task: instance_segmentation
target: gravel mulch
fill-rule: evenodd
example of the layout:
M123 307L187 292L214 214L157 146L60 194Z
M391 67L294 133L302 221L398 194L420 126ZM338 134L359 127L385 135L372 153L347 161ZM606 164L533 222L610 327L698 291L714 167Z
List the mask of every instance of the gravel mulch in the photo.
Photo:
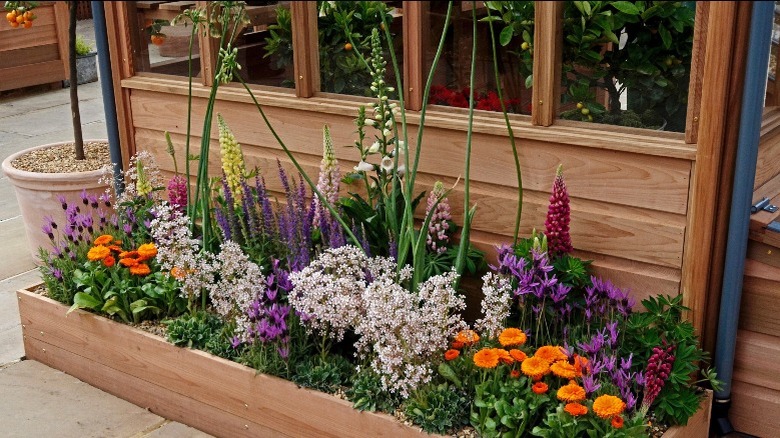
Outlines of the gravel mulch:
M26 171L40 173L65 173L99 170L104 166L111 163L108 144L104 142L85 142L84 147L86 160L75 160L74 142L49 148L35 150L25 154L16 159L11 163L14 168Z

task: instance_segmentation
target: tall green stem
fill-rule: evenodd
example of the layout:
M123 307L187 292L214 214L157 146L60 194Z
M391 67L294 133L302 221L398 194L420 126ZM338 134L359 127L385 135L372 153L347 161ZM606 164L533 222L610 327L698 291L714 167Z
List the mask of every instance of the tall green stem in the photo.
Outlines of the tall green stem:
M192 110L192 88L193 80L192 69L193 43L196 37L197 31L197 26L193 21L193 25L190 37L188 56L188 92L187 115L187 123L185 143L185 170L187 186L187 209L189 217L194 217L190 210L194 208L192 205L192 197L190 183L190 140L191 132Z

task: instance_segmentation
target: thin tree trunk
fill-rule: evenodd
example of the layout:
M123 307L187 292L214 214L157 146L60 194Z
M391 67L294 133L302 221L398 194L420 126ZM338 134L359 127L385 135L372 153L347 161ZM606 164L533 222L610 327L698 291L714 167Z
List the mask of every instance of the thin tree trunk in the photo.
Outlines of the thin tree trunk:
M77 160L84 160L85 158L82 131L80 117L79 102L77 88L78 83L76 60L76 31L77 1L69 1L70 20L69 33L69 42L70 90L70 98L74 136L74 147Z

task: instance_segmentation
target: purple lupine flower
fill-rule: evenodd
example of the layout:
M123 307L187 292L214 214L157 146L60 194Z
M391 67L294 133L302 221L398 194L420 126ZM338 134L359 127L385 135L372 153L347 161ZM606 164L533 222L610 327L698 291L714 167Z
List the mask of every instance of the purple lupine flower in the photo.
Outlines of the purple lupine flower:
M545 234L548 240L548 248L551 253L556 256L570 253L573 249L569 231L570 217L570 213L569 198L563 176L562 169L562 165L559 165L553 187L545 225L546 230Z
M227 241L232 239L232 234L231 229L226 216L221 207L215 207L214 212L216 221L222 232L224 240Z
M427 201L427 205L425 215L426 218L430 215L426 245L429 251L440 254L447 251L449 240L448 232L450 227L449 223L452 218L450 211L450 207L443 184L438 180L431 191Z
M184 213L187 203L187 182L183 176L177 174L170 179L167 186L168 199L175 210Z

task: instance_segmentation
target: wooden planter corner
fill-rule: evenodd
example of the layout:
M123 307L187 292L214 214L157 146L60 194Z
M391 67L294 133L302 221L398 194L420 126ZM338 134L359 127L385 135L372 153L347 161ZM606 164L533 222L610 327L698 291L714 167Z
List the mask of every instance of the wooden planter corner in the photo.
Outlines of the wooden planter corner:
M303 388L282 379L257 373L252 369L201 351L178 347L157 336L94 314L78 310L66 316L68 306L24 289L17 292L26 357L63 371L89 384L167 418L186 424L216 436L237 437L278 436L313 437L419 437L427 435L417 428L405 426L389 415L356 411L350 403L327 394ZM702 402L702 409L689 420L688 426L671 428L663 437L706 437L709 424L711 393Z

